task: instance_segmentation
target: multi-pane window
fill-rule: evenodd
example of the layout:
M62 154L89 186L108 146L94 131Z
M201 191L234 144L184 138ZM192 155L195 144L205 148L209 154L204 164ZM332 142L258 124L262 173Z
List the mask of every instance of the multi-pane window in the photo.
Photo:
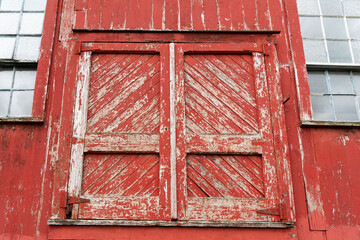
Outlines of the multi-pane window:
M359 74L358 70L360 65L360 2L357 0L297 0L306 61L308 67L308 71L312 105L314 120L327 121L360 121L360 107Z
M26 117L31 116L32 105L37 63L39 57L39 53L42 31L46 0L0 0L0 117Z

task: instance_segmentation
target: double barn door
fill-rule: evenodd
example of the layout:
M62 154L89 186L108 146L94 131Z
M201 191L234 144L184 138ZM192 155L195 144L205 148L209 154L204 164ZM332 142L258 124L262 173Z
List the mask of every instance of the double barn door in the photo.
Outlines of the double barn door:
M229 44L211 43L198 44L168 43L159 44L153 43L82 43L77 68L77 85L68 193L72 208L72 219L101 219L201 221L268 222L289 221L288 210L291 193L284 189L292 184L281 173L289 171L286 156L286 136L281 137L285 141L278 141L279 134L284 134L282 108L278 88L279 83L274 46L270 44L248 43Z

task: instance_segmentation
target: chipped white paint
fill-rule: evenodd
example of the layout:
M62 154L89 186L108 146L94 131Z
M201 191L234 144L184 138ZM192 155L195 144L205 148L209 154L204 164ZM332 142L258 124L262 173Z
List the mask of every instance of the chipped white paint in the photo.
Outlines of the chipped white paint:
M170 83L170 149L171 147L170 154L170 159L171 181L171 219L177 219L177 206L176 185L177 187L176 178L176 115L175 106L176 102L175 98L176 94L175 79L175 47L174 43L170 43L170 62L169 66L170 70L169 72L170 76L169 75Z
M159 134L110 134L101 133L99 134L94 133L90 134L86 134L85 139L85 148L82 150L85 152L132 152L159 152L159 142L160 138Z
M83 159L84 145L83 141L85 136L86 129L86 125L88 102L88 91L90 80L91 54L90 52L83 52L79 59L79 67L77 77L77 87L75 108L74 111L73 138L81 141L73 143L71 150L70 168L69 179L69 184L68 188L69 196L79 196L81 189L81 185L83 165Z

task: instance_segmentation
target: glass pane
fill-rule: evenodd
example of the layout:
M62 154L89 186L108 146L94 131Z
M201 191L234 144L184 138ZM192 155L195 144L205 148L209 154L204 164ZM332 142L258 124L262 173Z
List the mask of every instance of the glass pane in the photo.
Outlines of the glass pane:
M324 41L320 40L308 40L306 39L303 41L305 54L306 62L308 62L327 63L327 59Z
M5 117L7 116L9 103L10 97L10 92L4 91L0 91L0 117Z
M328 88L326 82L326 77L324 72L322 71L309 71L308 73L308 77L310 89L310 92L313 93L323 94L328 93Z
M9 11L20 11L22 7L22 0L1 0L0 3L0 10Z
M33 95L33 91L14 91L13 93L12 100L10 108L10 116L18 117L23 116L31 116L32 109Z
M312 107L314 118L314 120L326 121L329 120L334 120L333 117L332 109L330 104L330 100L329 96L311 96Z
M354 91L351 78L349 72L329 72L329 76L331 91L332 94L354 94Z
M352 49L354 57L354 62L356 63L360 63L360 41L354 40L352 42L351 40Z
M11 67L0 67L0 89L11 89L12 85L13 73L13 68Z
M38 59L39 54L40 44L41 37L21 37L20 36L18 45L14 59L19 60L24 60L37 61Z
M334 105L335 109L335 113L337 118L337 120L344 121L350 121L359 120L358 113L357 115L355 100L356 100L355 96L333 96Z
M16 38L14 37L0 37L0 59L10 59L14 56L13 55L15 44L15 42Z
M320 4L323 16L324 15L343 15L341 1L339 0L320 0Z
M22 19L20 30L20 34L36 34L41 35L42 31L43 22L43 18L44 14L42 13L24 13Z
M360 73L358 72L354 72L352 73L353 75L353 80L356 94L359 95L360 95Z
M317 1L311 0L297 0L297 2L299 14L306 14L317 15L319 14L319 10L318 6Z
M305 38L323 38L322 34L322 30L321 26L320 17L300 17L300 21L302 37Z
M17 34L18 30L19 20L20 14L18 13L0 13L0 34Z
M350 38L355 39L360 39L360 18L347 18L347 22L349 31ZM360 2L359 3L360 5Z
M325 33L326 38L330 38L347 39L347 37L344 19L342 18L334 18L324 17L323 20L324 23Z
M343 0L344 9L346 17L347 16L360 16L360 5L359 0Z
M46 0L25 0L24 9L26 11L45 11L46 4Z
M14 83L14 89L34 89L36 76L36 68L16 68Z
M348 41L339 41L327 40L328 47L330 59L330 62L337 63L352 63L352 62L349 45Z

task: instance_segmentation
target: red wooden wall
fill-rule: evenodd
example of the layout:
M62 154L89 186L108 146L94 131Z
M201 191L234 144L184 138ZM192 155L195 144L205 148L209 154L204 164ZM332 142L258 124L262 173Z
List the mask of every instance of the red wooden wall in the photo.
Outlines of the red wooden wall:
M48 0L48 13L56 17L55 40L52 54L45 123L0 123L0 232L3 239L92 239L96 238L145 239L281 239L360 239L360 190L359 186L360 176L357 172L360 167L360 130L352 128L318 128L300 127L299 115L308 112L308 105L303 105L298 102L297 82L302 93L307 92L304 61L295 0L240 0L232 1L220 0L154 1L96 0L91 1L75 0ZM48 226L46 221L50 218L52 206L58 206L60 201L57 193L65 190L58 187L64 185L58 181L64 173L56 169L69 157L72 106L66 106L66 100L62 97L64 91L75 92L66 81L65 71L70 40L72 36L72 24L76 14L76 35L81 35L81 29L101 30L95 33L85 32L87 38L109 39L116 42L117 37L116 33L102 33L101 29L116 30L129 29L158 30L276 30L281 31L277 39L277 49L280 65L283 97L288 99L284 105L288 135L296 211L296 227L292 229L211 228L125 227ZM60 119L61 111L69 112L69 118Z

